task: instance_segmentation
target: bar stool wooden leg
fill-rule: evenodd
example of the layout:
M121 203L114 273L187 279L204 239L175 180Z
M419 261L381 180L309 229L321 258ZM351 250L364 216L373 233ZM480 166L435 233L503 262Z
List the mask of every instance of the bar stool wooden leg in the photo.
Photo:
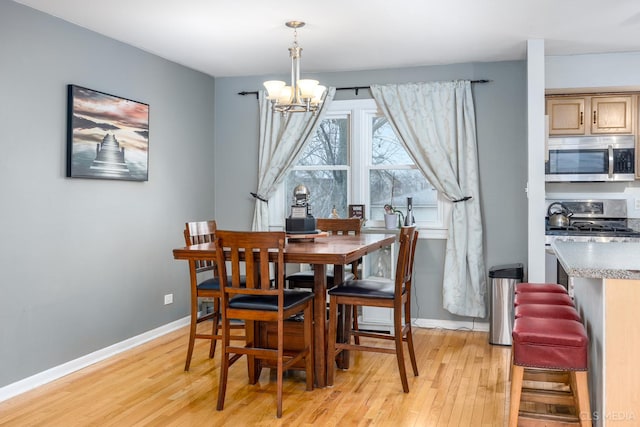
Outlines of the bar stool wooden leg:
M509 427L517 427L522 389L524 374L524 367L512 364L511 375L510 409L509 416Z
M589 427L592 425L591 418L592 420L590 406L587 371L571 371L571 379L572 387L575 387L573 395L574 394L577 415L578 415L582 427Z

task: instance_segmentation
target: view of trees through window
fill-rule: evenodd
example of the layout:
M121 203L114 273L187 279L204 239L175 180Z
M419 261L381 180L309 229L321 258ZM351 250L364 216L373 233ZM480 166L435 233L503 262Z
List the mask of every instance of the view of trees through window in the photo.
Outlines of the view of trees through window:
M371 159L369 167L369 182L371 219L383 219L384 204L389 204L393 207L406 213L407 197L412 197L412 201L415 217L423 221L431 221L436 219L437 213L437 192L416 167L414 163L394 133L386 118L382 117L372 117Z
M339 216L345 219L348 215L348 203L365 203L367 219L383 221L384 204L390 204L401 212L406 212L407 197L413 197L414 216L418 222L438 220L438 193L423 176L395 135L386 118L377 114L373 108L366 116L366 126L353 126L354 129L367 129L366 135L350 135L352 114L328 115L320 124L313 139L307 144L285 182L286 205L291 206L293 188L302 183L309 189L312 214L319 218L329 217L334 207Z
M320 218L327 218L335 206L340 217L347 218L347 212L348 188L349 184L348 169L349 150L348 143L348 118L328 118L321 122L314 138L308 143L300 157L295 168L289 174L286 184L286 195L293 195L293 190L297 185L302 184L308 188L310 193L310 202L313 216Z

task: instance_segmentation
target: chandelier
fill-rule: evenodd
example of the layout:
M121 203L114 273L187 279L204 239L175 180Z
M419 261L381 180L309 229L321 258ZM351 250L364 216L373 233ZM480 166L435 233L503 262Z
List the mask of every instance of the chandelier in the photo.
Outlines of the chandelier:
M293 44L289 49L291 61L291 83L288 87L284 81L272 80L263 83L268 93L267 99L271 101L273 111L284 113L293 112L316 112L321 104L326 87L319 84L318 80L306 79L300 79L300 61L302 49L298 44L297 35L297 29L303 27L306 23L299 21L291 21L284 24L288 27L294 29L294 40Z

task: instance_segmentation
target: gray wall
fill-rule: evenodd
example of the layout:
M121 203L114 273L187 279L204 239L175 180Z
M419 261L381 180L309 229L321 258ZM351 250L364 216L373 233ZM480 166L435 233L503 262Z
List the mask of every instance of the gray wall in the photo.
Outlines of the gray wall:
M207 76L9 1L0 1L0 284L0 387L187 316L189 295L186 263L172 260L172 248L183 245L182 229L185 221L214 217L214 78ZM67 84L76 84L150 104L150 151L149 182L129 182L65 178ZM174 305L163 306L163 294L174 293Z
M251 223L254 202L247 194L256 187L258 112L256 97L236 95L241 90L258 90L264 76L215 79L12 2L0 1L0 133L0 224L0 387L187 316L188 310L187 268L182 262L172 260L171 249L182 245L183 222L215 217L224 228L247 229ZM487 78L493 82L474 87L477 120L482 204L484 213L487 266L526 260L526 206L524 192L526 164L526 80L524 62L503 62L317 75L323 83L339 87L374 83ZM150 140L149 181L145 183L65 178L67 84L76 84L150 104ZM427 319L456 319L440 308L444 240L422 241L417 251L416 280L415 316ZM174 305L163 306L163 294L174 293ZM354 97L353 93L340 92L340 98Z
M324 84L339 87L364 86L374 83L384 83L462 79L490 79L492 83L473 85L477 123L480 172L480 184L485 227L485 249L487 270L493 265L517 262L527 263L526 196L524 190L526 183L526 68L524 62L509 62L458 64L454 65L359 72L329 73L313 75ZM239 96L237 92L260 90L262 81L275 76L255 76L249 77L216 79L216 143L218 155L215 160L216 186L216 218L220 227L240 229L250 227L254 203L248 192L255 191L257 180L258 148L258 106L255 96ZM443 240L421 240L417 250L415 294L412 316L425 319L464 320L442 309L442 282L445 244ZM355 98L354 91L339 91L336 99ZM362 90L358 97L369 97L369 91ZM276 76L286 80L288 76Z

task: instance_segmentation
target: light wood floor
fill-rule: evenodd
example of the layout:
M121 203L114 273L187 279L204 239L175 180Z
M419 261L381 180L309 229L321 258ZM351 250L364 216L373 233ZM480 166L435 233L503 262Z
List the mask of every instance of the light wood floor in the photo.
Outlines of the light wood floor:
M307 425L332 426L503 426L507 418L509 389L508 376L511 348L489 345L487 333L428 329L415 329L416 350L420 377L413 377L408 363L410 394L403 394L394 355L352 353L350 370L336 372L335 386L306 392L303 373L293 372L286 376L283 405L283 416L279 421L275 416L275 376L265 369L257 385L247 385L246 364L243 359L231 368L224 411L215 411L219 369L219 350L214 359L207 359L208 347L202 339L197 341L190 372L183 371L188 331L184 328L153 341L4 402L0 403L0 426L152 426L296 426Z

